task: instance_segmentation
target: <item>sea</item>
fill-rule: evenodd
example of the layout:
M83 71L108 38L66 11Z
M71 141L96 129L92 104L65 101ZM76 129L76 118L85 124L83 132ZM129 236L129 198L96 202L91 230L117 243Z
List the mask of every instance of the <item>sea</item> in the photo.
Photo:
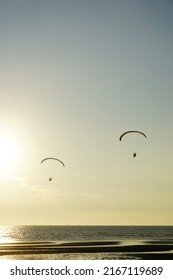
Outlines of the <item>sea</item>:
M62 242L87 241L106 241L113 240L111 241L124 240L147 240L153 240L168 239L173 238L173 226L63 226L57 226L53 225L51 226L39 225L28 226L30 225L22 226L18 226L0 226L0 242L17 242L40 241L51 241Z
M0 259L76 259L100 259L119 258L120 253L115 253L110 250L106 251L105 246L109 247L120 244L120 245L129 244L134 245L146 242L153 243L151 242L169 243L170 240L173 240L173 226L63 226L56 226L34 225L18 226L0 226ZM82 246L86 248L88 245L88 248L92 246L92 249L85 252L80 252L79 247L83 247ZM98 248L104 248L99 253ZM61 251L56 251L60 248L64 249ZM94 248L97 248L96 252L94 252ZM68 253L68 248L70 249Z

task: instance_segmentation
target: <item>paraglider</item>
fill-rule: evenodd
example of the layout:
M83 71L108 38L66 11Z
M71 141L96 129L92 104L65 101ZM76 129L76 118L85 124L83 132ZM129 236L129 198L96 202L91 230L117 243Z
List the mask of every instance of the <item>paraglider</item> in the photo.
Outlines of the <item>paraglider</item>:
M60 162L63 166L64 167L65 167L65 163L64 165L63 161L60 160L60 159L52 157L46 157L48 158L44 158L41 162L41 164L46 161L49 160L54 160ZM52 179L50 176L49 181L52 181Z
M122 141L123 137L128 134L135 133L139 134L146 138L147 138L146 134L140 131L136 130L130 130L128 131L127 131L121 134L119 138L119 141ZM133 157L136 157L137 155L137 154L135 151L133 154Z

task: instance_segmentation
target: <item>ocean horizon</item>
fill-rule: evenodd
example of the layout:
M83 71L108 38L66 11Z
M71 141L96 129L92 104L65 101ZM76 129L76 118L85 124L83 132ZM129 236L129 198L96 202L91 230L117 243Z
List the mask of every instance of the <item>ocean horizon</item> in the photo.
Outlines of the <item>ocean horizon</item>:
M162 239L173 237L173 226L167 225L169 226L153 225L155 226L147 225L98 225L0 225L0 242L9 241L19 241L63 241L98 240L109 240L113 238L124 239L138 239L155 238Z

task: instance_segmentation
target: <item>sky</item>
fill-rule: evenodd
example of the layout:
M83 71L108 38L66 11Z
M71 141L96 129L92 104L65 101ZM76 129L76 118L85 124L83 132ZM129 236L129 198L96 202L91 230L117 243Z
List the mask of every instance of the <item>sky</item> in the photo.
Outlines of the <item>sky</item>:
M173 47L173 2L169 0L90 0L86 1L72 0L0 0L0 101L0 224L41 225L173 225L173 177L172 173L173 159L173 112L172 108L173 100L173 57L172 53ZM127 130L138 130L144 132L148 138L138 134L128 134L119 142L120 135ZM41 164L41 160L46 157L56 157L64 162L65 168L57 161L47 161ZM135 151L137 156L133 157Z

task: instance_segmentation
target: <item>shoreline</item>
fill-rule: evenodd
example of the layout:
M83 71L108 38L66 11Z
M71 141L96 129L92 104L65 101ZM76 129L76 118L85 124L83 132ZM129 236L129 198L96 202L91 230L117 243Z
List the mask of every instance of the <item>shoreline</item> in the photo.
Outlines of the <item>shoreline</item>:
M67 258L73 259L73 257L80 259L85 259L87 256L87 259L105 259L106 257L109 259L130 259L153 260L173 260L173 239L169 240L150 240L152 241L131 240L128 242L127 240L113 241L100 241L58 242L54 241L46 242L37 241L21 242L12 242L0 243L0 259L24 259L22 260L29 259L69 259Z

